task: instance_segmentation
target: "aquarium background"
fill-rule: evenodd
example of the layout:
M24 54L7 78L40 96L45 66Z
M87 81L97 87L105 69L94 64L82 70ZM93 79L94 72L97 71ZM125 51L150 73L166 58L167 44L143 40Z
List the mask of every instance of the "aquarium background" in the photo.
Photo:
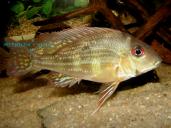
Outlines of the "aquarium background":
M92 115L91 114L96 108L98 97L97 92L101 84L88 81L82 81L81 83L70 88L59 88L49 84L47 78L48 70L34 71L30 74L21 78L17 77L8 76L5 69L0 71L0 128L72 128L78 128L82 127L89 128L115 128L149 128L171 128L171 102L170 104L171 94L171 40L170 36L171 32L171 12L169 9L171 4L169 0L116 0L107 0L107 6L112 12L123 24L124 31L136 36L135 32L139 31L140 34L147 31L143 40L154 48L163 59L161 66L154 71L149 72L140 77L123 82L119 87L116 92L96 114ZM99 10L64 20L61 17L68 13L84 8L87 8L93 0L5 0L0 0L0 47L9 52L8 43L12 39L15 46L25 46L30 47L30 45L26 44L26 40L31 40L42 33L47 33L56 32L75 27L85 26L96 27L106 27L113 28L112 23ZM150 23L150 32L142 27L156 14L160 15L151 23L156 23L155 25ZM48 23L45 25L40 25L38 21L42 21L50 19L56 16L59 16L57 22ZM142 12L141 7L143 7L148 14L147 18ZM100 4L103 0L94 0L95 1ZM165 8L160 12L157 11L163 7ZM2 61L0 53L0 65ZM137 1L138 1L141 6L138 6Z

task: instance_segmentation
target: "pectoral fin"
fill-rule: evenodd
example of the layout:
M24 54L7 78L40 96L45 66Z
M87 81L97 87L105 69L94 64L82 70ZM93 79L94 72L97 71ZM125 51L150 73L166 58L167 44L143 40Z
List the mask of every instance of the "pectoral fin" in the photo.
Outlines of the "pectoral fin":
M79 84L81 80L73 77L62 74L56 72L52 72L48 74L48 78L52 84L53 83L55 86L60 87L71 87L77 83Z
M114 81L116 82L107 83L103 86L107 86L105 88L101 89L100 90L99 94L100 92L100 99L98 101L98 105L96 110L95 108L95 110L92 114L96 113L103 105L105 102L106 101L110 98L110 96L114 93L118 86L120 82L118 81Z

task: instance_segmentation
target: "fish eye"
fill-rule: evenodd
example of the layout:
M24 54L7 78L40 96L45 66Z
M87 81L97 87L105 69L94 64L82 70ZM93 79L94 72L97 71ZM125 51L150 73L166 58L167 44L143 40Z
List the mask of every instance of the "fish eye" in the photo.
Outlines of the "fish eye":
M144 49L140 46L135 46L135 47L131 49L131 54L137 57L139 57L143 55L144 55Z

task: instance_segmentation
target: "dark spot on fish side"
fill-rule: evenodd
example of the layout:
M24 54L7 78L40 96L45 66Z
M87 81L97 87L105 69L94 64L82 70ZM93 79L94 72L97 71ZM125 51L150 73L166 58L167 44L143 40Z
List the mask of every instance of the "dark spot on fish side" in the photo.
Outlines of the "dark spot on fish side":
M84 46L82 49L82 51L86 51L87 50L91 48L88 46Z

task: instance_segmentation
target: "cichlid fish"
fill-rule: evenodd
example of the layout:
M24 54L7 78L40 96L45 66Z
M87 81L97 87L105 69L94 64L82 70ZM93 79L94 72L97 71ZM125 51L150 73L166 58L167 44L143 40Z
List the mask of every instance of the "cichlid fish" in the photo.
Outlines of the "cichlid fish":
M98 110L103 104L115 91L120 82L121 82L149 71L158 67L161 62L161 59L151 47L127 33L107 28L89 27L81 27L79 28L67 29L60 32L56 32L40 34L38 37L33 40L34 45L30 48L12 48L11 52L11 56L7 64L7 73L10 75L21 75L34 69L40 70L43 69L47 69L53 71L50 75L50 77L55 84L62 87L69 86L73 85L81 80L86 80L104 83L104 89L100 91L101 96L98 102ZM43 44L47 44L45 48ZM53 73L55 72L60 73L60 74Z

